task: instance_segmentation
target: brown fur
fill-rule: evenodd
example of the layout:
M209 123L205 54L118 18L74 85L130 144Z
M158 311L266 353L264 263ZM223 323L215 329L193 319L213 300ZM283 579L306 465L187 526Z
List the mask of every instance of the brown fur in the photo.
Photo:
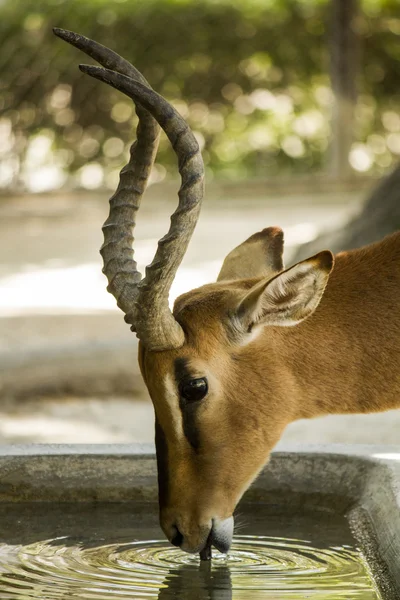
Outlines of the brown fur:
M152 352L141 349L141 369L153 401L156 415L168 448L168 496L161 506L161 522L167 536L171 538L173 525L177 523L192 549L200 545L210 519L230 517L241 496L266 462L272 449L289 423L300 418L341 413L363 413L388 410L400 406L400 232L374 245L338 255L321 301L313 314L293 327L265 326L254 340L243 343L231 335L230 322L232 312L247 292L259 279L235 279L206 285L181 296L175 303L174 315L186 333L186 344L176 351ZM193 450L183 434L175 398L166 402L164 382L168 374L173 382L174 362L177 357L187 357L193 377L208 377L209 393L198 409L197 423L201 444L198 453Z

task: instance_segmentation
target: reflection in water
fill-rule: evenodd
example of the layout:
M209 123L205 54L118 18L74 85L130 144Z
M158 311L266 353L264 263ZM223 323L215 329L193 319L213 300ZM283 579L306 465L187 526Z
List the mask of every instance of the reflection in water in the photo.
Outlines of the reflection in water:
M58 599L100 600L156 598L160 600L245 600L298 600L308 598L316 600L379 600L380 596L375 588L367 567L360 553L349 546L317 548L305 541L261 536L238 536L228 557L217 553L211 563L200 564L197 556L188 555L162 541L147 541L119 544L91 545L65 537L25 545L0 544L0 596L1 600Z
M169 600L173 599L188 600L232 600L232 586L230 570L227 565L212 566L211 562L203 562L198 565L190 565L188 564L176 569L172 569L165 580L166 586L161 588L158 596L158 600Z

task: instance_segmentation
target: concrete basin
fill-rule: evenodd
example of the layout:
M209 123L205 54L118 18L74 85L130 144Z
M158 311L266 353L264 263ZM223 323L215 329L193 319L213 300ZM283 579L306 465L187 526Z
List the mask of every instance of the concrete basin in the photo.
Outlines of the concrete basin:
M400 600L400 447L354 446L333 446L309 446L285 448L275 453L261 475L246 494L243 503L281 510L295 515L307 511L324 512L344 516L350 525L353 534L367 561L382 596L386 600ZM118 503L135 502L143 504L153 503L152 511L156 513L157 483L154 449L151 445L30 445L0 447L0 522L4 516L1 506L13 504L12 513L31 503ZM19 533L13 530L9 535L17 538ZM14 539L9 542L20 543L19 539Z

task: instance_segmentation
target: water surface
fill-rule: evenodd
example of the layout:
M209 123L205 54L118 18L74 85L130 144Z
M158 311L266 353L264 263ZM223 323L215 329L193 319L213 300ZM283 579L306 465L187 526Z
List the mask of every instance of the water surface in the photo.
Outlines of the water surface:
M193 600L381 600L366 563L353 538L345 519L328 513L295 515L271 514L271 510L259 505L245 507L237 520L242 524L228 557L215 551L212 563L200 563L198 557L186 554L164 542L157 523L157 508L153 505L126 504L32 505L15 504L0 506L0 600L39 600L84 599L92 600L119 599L141 600L147 598Z

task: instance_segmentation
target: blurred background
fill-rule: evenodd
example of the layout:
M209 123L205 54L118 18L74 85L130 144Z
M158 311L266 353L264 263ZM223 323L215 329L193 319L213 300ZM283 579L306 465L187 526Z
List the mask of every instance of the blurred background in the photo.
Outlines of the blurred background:
M82 33L117 51L140 69L156 91L165 96L189 122L200 145L206 167L207 190L203 211L189 250L172 289L171 297L215 279L225 254L257 230L273 224L285 228L287 265L325 247L337 251L371 242L400 227L400 6L397 0L144 0L0 0L0 443L29 442L115 442L153 440L153 410L137 368L137 342L106 289L99 249L102 242L101 226L107 216L108 202L133 140L136 122L133 103L113 89L82 74L76 66L91 59L52 35L54 25ZM175 156L164 136L139 215L135 247L140 270L151 261L158 238L166 233L179 186ZM295 423L288 428L283 441L317 442L400 443L400 410L378 415L327 418Z

